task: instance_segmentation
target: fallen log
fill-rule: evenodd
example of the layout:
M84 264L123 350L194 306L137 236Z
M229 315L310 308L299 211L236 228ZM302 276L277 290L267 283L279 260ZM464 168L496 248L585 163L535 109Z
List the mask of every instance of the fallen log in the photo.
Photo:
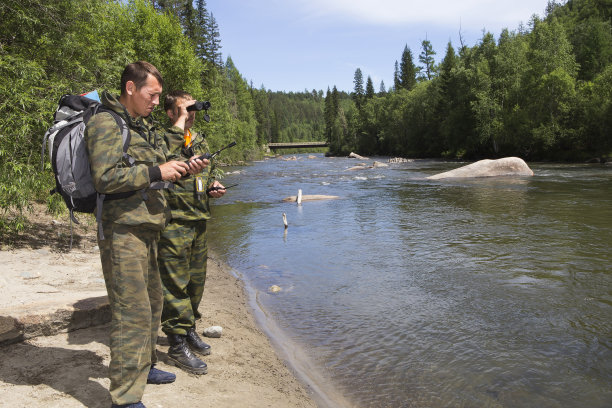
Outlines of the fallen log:
M321 200L336 199L340 198L339 196L327 195L302 195L301 197L302 201L310 201ZM296 202L297 200L297 196L290 196L285 198L281 201L286 202Z

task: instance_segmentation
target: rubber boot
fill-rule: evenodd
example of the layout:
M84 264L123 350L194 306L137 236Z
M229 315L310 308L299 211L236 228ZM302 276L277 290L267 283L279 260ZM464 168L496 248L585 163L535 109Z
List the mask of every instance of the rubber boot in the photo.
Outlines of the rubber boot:
M211 353L211 346L202 341L195 329L195 327L193 327L188 330L186 337L186 340L191 350L203 356L210 355Z
M186 336L174 334L169 334L167 335L170 346L168 353L168 357L171 363L180 368L190 373L200 375L207 373L207 365L193 354L186 340Z

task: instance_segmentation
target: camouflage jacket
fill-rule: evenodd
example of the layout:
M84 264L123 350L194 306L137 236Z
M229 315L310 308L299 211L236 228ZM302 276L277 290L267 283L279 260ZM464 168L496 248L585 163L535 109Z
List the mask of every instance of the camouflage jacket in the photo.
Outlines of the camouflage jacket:
M102 222L134 226L138 225L155 230L162 230L168 222L170 215L163 191L149 189L151 181L150 173L159 175L159 169L154 168L175 157L170 154L163 138L158 132L151 118L132 118L118 99L105 91L101 100L103 105L119 114L127 122L131 138L127 152L135 161L135 166L130 166L123 157L123 145L121 131L112 115L107 112L100 112L91 118L85 130L85 137L94 184L99 193L108 194L137 191L128 197L103 201Z
M196 177L201 177L202 185L204 189L210 186L214 181L212 174L214 167L213 161L202 172L195 177L190 175L176 182L174 190L166 190L165 193L171 212L173 220L192 221L211 219L209 198L205 191L202 193L198 193L196 187ZM170 151L174 154L180 155L183 160L187 160L194 155L200 155L209 152L209 147L203 135L198 133L192 134L192 140L189 148L184 146L184 130L174 126L166 130L165 137Z

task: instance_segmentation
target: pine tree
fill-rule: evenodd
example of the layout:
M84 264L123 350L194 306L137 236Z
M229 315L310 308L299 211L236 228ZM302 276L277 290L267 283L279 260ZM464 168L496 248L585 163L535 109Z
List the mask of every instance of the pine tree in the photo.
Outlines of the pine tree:
M412 54L410 48L406 45L402 54L400 66L400 73L399 77L400 87L404 89L409 90L413 88L416 84L416 74L417 70L413 62Z
M328 143L331 143L331 132L335 116L333 110L331 91L328 86L327 92L325 97L324 108L325 133L325 138Z
M362 100L365 94L363 82L363 75L361 69L357 68L354 75L354 87L353 98L356 104L358 109L362 108L361 107Z
M340 98L339 93L336 86L334 86L332 92L332 104L331 102L332 111L334 114L331 131L330 138L330 151L335 152L340 152L342 149L342 145L344 141L344 128L343 115L341 114L340 103Z
M383 80L382 79L380 84L379 91L379 95L381 95L381 96L386 94L386 90L385 85Z
M185 35L193 41L195 45L198 35L199 37L198 29L195 17L195 11L191 2L185 2L182 6L180 12L180 17L184 31Z
M374 97L375 93L375 92L372 80L370 76L369 75L366 82L366 86L365 95L366 99L371 99Z
M196 53L198 57L206 61L210 61L210 49L211 45L209 40L208 27L208 14L205 0L198 0L195 15L195 22L198 30L194 39L194 44L196 49Z
M192 3L188 0L153 0L152 4L156 10L163 12L167 12L180 18L182 12L184 8L187 3ZM181 25L183 22L181 19Z
M431 80L435 74L435 62L434 55L436 54L432 47L431 42L426 39L422 41L422 50L419 56L419 60L423 66L421 72L421 79Z
M339 94L339 93L336 86L334 85L332 92L332 100L331 98L332 104L331 102L332 111L335 118L338 115L340 107Z
M208 20L208 28L207 32L209 45L210 49L209 61L213 63L219 67L223 66L223 62L222 55L220 51L221 47L220 42L221 44L219 29L218 25L214 17L212 12L210 12Z
M396 59L394 67L394 78L393 76L394 82L394 88L396 91L400 89L401 87L400 75L398 62Z
M457 66L457 57L453 46L450 40L447 45L447 48L445 56L440 65L440 74L439 76L440 84L443 94L447 94L449 86L453 69Z

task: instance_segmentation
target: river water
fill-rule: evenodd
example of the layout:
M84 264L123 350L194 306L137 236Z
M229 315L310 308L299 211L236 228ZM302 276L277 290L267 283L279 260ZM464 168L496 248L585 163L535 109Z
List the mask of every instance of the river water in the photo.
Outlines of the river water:
M362 170L347 170L360 162L349 158L327 158L320 156L297 155L297 160L274 159L226 169L225 185L240 183L214 204L209 242L250 289L252 303L262 313L264 325L286 357L323 397L317 397L320 406L395 407L612 407L612 166L533 164L534 177L428 180L424 177L467 164L422 160ZM296 194L299 188L306 194L336 195L338 200L282 202L282 198ZM285 213L290 227L285 231L281 214ZM273 284L283 289L275 294L268 290Z

